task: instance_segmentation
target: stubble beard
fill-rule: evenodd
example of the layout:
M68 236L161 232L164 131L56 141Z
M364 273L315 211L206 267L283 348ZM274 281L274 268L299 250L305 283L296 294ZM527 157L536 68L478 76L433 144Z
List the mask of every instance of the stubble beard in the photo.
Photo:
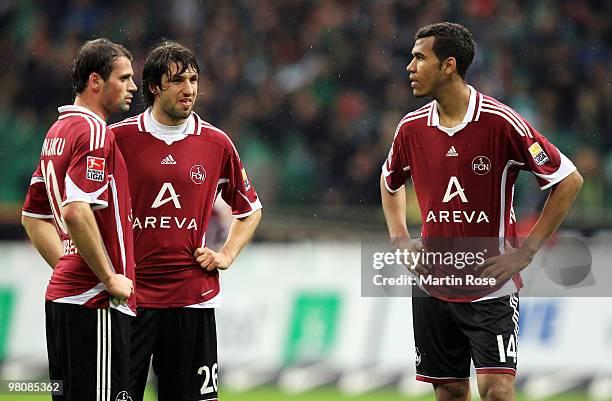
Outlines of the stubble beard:
M124 101L119 104L118 108L120 112L126 112L130 110L130 104Z
M179 109L179 106L172 106L170 107L164 107L163 109L166 114L173 120L183 120L189 117L190 116L193 109L193 106L186 110Z

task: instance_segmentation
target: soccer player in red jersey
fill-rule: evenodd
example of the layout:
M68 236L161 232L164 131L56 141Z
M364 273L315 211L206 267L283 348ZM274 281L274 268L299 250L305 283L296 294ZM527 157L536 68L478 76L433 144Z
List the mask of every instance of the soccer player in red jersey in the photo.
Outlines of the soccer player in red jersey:
M572 162L513 109L477 91L466 83L466 72L474 56L475 45L470 32L464 26L445 22L424 27L418 31L412 53L413 58L408 66L413 94L417 97L432 97L433 101L404 117L398 125L389 155L382 168L381 185L382 203L391 239L399 247L416 253L427 252L429 244L436 247L440 238L456 242L472 238L492 239L497 246L470 271L485 279L496 279L495 284L471 292L459 284L436 285L431 281L420 281L421 286L413 289L413 315L416 350L417 380L433 383L437 401L469 400L470 358L476 367L479 391L483 400L514 400L514 379L516 368L518 325L518 291L522 285L520 273L531 261L544 242L560 225L582 185L582 179ZM512 207L513 186L520 170L532 171L543 190L552 188L539 219L522 245L518 249L505 246L515 238L515 219ZM410 238L405 219L406 199L403 185L408 178L412 179L422 216L422 242ZM459 265L436 264L416 264L417 277L468 277Z
M117 137L117 142L125 158L129 174L134 216L135 252L138 294L138 315L133 326L132 349L132 387L134 400L142 400L151 358L158 381L158 398L167 401L217 400L217 359L216 330L214 309L221 304L221 291L219 283L219 270L227 269L252 236L260 220L261 204L231 140L224 132L205 121L192 111L198 92L199 66L194 53L176 42L163 42L148 55L143 68L143 92L148 108L145 112L111 126ZM219 194L231 208L234 218L227 239L218 252L206 247L206 233L215 200Z
M74 104L60 107L58 119L49 130L44 141L38 166L32 178L22 214L22 222L33 244L53 270L46 292L46 330L50 380L63 380L63 396L54 395L53 400L107 400L124 399L129 386L130 324L136 310L133 281L134 277L133 236L129 215L131 207L125 163L116 145L114 135L104 122L110 113L129 110L133 92L137 89L132 79L131 54L122 46L105 39L97 39L83 44L75 58L72 73L73 88L76 94Z

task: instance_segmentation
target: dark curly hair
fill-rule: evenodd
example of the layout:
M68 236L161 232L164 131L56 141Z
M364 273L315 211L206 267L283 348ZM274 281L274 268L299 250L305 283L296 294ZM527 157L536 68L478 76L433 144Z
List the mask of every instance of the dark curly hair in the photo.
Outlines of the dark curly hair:
M420 39L430 37L434 37L433 51L441 62L450 57L455 57L457 71L461 78L465 79L467 71L474 57L476 45L471 34L468 29L458 23L443 22L424 26L415 34L415 39Z
M161 87L161 82L163 74L170 74L170 68L173 63L177 64L182 68L174 75L180 75L190 68L192 68L199 73L200 69L196 58L193 52L184 46L174 41L164 40L150 52L145 61L143 69L142 86L143 97L148 107L154 104L155 97L150 88L151 85Z
M81 94L86 88L89 77L92 73L97 73L101 76L103 80L107 80L112 72L114 60L120 57L125 57L132 61L132 54L124 46L112 42L105 38L96 39L88 41L81 46L74 60L71 73L72 83L72 88L75 94Z

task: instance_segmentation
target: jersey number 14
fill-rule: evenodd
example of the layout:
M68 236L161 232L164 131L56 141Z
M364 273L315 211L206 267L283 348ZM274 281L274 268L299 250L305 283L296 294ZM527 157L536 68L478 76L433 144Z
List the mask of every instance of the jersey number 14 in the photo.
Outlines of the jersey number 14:
M499 354L500 362L505 363L507 358L513 358L515 364L517 357L517 351L515 335L511 334L506 348L504 345L503 336L501 335L497 335L497 339Z

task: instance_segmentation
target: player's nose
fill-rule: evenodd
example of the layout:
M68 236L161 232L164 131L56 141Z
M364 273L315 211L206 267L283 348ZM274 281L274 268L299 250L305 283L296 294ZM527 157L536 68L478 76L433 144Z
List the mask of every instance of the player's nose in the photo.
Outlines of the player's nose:
M133 80L131 78L130 81L128 88L128 91L132 92L136 92L137 90L137 86Z
M412 72L416 72L416 67L415 69L416 62L415 64L415 59L412 59L411 61L406 67L407 72L412 73Z
M194 87L193 86L190 82L186 81L182 86L182 91L185 96L192 96L195 91Z

